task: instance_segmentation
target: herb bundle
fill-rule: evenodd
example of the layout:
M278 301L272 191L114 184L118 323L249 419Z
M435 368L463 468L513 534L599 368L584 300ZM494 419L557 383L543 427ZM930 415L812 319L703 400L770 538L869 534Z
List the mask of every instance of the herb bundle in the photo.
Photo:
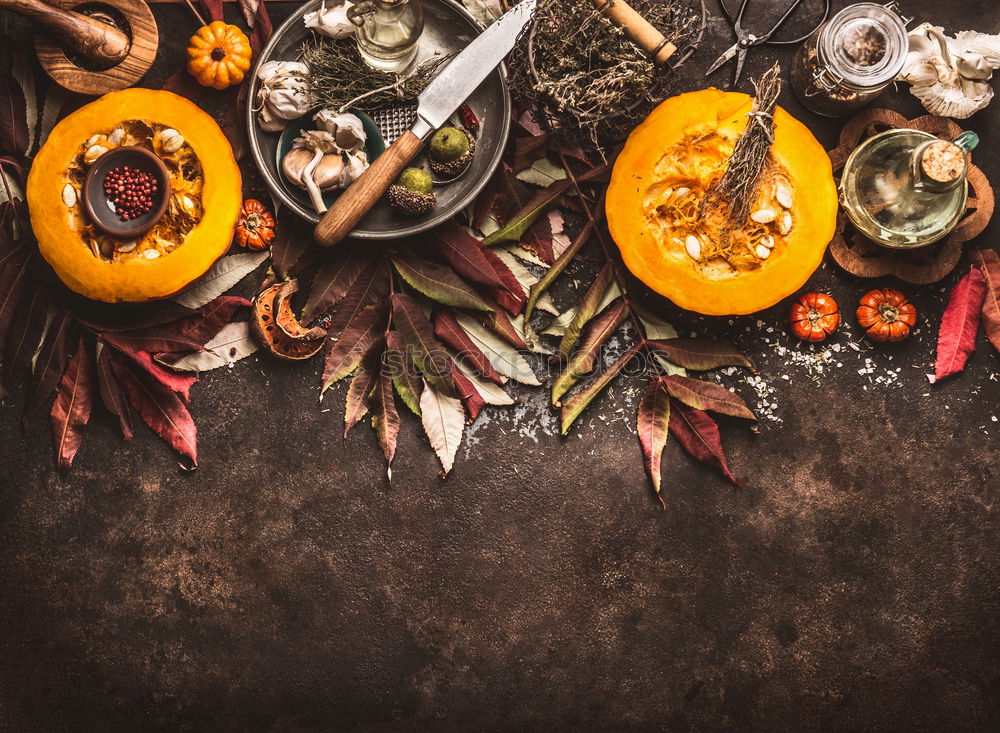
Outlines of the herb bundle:
M593 3L564 0L548 0L540 5L525 36L514 50L510 62L512 88L516 95L530 106L554 138L562 142L585 143L597 147L622 138L642 119L653 105L668 95L670 75L668 70L658 69L640 48ZM697 0L632 0L631 5L641 13L679 49L674 66L681 64L700 40L706 22L705 5Z

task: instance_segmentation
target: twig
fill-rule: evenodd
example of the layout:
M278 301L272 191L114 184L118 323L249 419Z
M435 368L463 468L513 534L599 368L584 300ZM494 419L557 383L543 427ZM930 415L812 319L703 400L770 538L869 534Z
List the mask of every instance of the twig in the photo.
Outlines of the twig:
M185 2L188 7L195 16L199 23L203 26L208 25L201 13L199 11L193 3L192 0L185 0Z

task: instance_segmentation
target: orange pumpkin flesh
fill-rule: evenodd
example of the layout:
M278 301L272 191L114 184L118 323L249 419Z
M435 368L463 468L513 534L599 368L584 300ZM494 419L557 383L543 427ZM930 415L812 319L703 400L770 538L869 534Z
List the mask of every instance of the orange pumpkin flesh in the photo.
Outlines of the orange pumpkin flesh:
M627 266L643 283L683 308L708 315L748 314L767 308L799 289L819 265L836 225L837 195L830 160L821 145L804 126L779 107L774 114L774 142L762 192L763 197L769 179L786 181L792 192L791 229L780 235L770 223L761 226L748 222L748 233L737 232L733 239L769 236L773 246L765 260L746 254L738 268L718 256L696 261L687 251L684 240L689 231L659 217L661 198L688 188L685 226L697 230L707 223L698 217L698 197L721 175L726 159L745 128L752 101L746 94L710 89L676 96L663 102L633 131L616 162L606 200L607 222Z
M32 164L26 190L31 223L41 253L67 287L86 297L105 302L141 302L171 296L205 273L229 247L242 198L241 176L226 138L213 119L192 103L170 92L141 89L129 89L108 94L67 116L54 129ZM87 140L96 135L106 136L125 120L178 130L198 161L202 181L198 195L199 218L180 243L152 258L130 256L107 260L95 255L82 232L88 221L75 209L67 208L62 195L70 180L70 166L79 160Z

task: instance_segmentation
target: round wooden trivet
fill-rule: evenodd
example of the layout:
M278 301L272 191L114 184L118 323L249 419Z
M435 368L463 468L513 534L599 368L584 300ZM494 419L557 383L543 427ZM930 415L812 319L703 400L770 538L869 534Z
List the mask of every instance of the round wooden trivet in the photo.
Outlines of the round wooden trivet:
M966 213L954 230L940 242L913 250L893 250L879 246L856 231L843 212L839 212L836 232L828 249L837 265L852 274L866 279L891 275L907 283L926 284L940 280L953 270L961 258L962 244L981 233L988 224L994 209L993 189L985 175L978 167L970 164L967 174L969 189ZM887 129L902 128L919 130L950 140L963 131L952 119L928 115L909 120L894 111L883 109L871 109L863 111L851 119L841 131L838 147L829 152L835 175L840 171L851 153L863 140Z
M94 2L81 2L77 0L48 0L53 4L66 9L78 9L82 12L88 12L102 5L111 8L124 16L129 27L125 30L132 40L128 54L120 63L105 70L93 71L82 68L68 58L63 48L55 39L41 32L35 34L35 49L41 65L54 81L68 90L89 95L100 95L131 86L144 76L154 61L158 47L158 29L151 10L143 0L98 0Z

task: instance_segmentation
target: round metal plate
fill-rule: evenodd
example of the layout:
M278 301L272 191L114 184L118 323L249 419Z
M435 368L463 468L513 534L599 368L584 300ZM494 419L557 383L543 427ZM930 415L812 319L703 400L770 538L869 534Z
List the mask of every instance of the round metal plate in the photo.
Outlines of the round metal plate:
M388 205L384 200L379 202L350 235L355 238L382 240L405 237L431 229L454 216L470 203L486 184L500 162L509 134L511 107L504 66L493 71L466 102L481 122L475 157L467 172L453 183L436 187L437 205L428 214L417 217L405 216ZM425 16L425 28L419 42L417 63L435 54L451 54L459 52L482 31L482 26L455 0L422 0ZM255 162L272 194L285 206L307 220L318 222L320 216L289 193L282 175L276 165L276 150L281 133L266 133L258 127L252 107L261 82L254 75L249 92L246 114L249 144ZM302 20L303 16L319 7L323 0L313 0L302 5L273 35L258 59L257 65L273 60L294 60L309 33Z

